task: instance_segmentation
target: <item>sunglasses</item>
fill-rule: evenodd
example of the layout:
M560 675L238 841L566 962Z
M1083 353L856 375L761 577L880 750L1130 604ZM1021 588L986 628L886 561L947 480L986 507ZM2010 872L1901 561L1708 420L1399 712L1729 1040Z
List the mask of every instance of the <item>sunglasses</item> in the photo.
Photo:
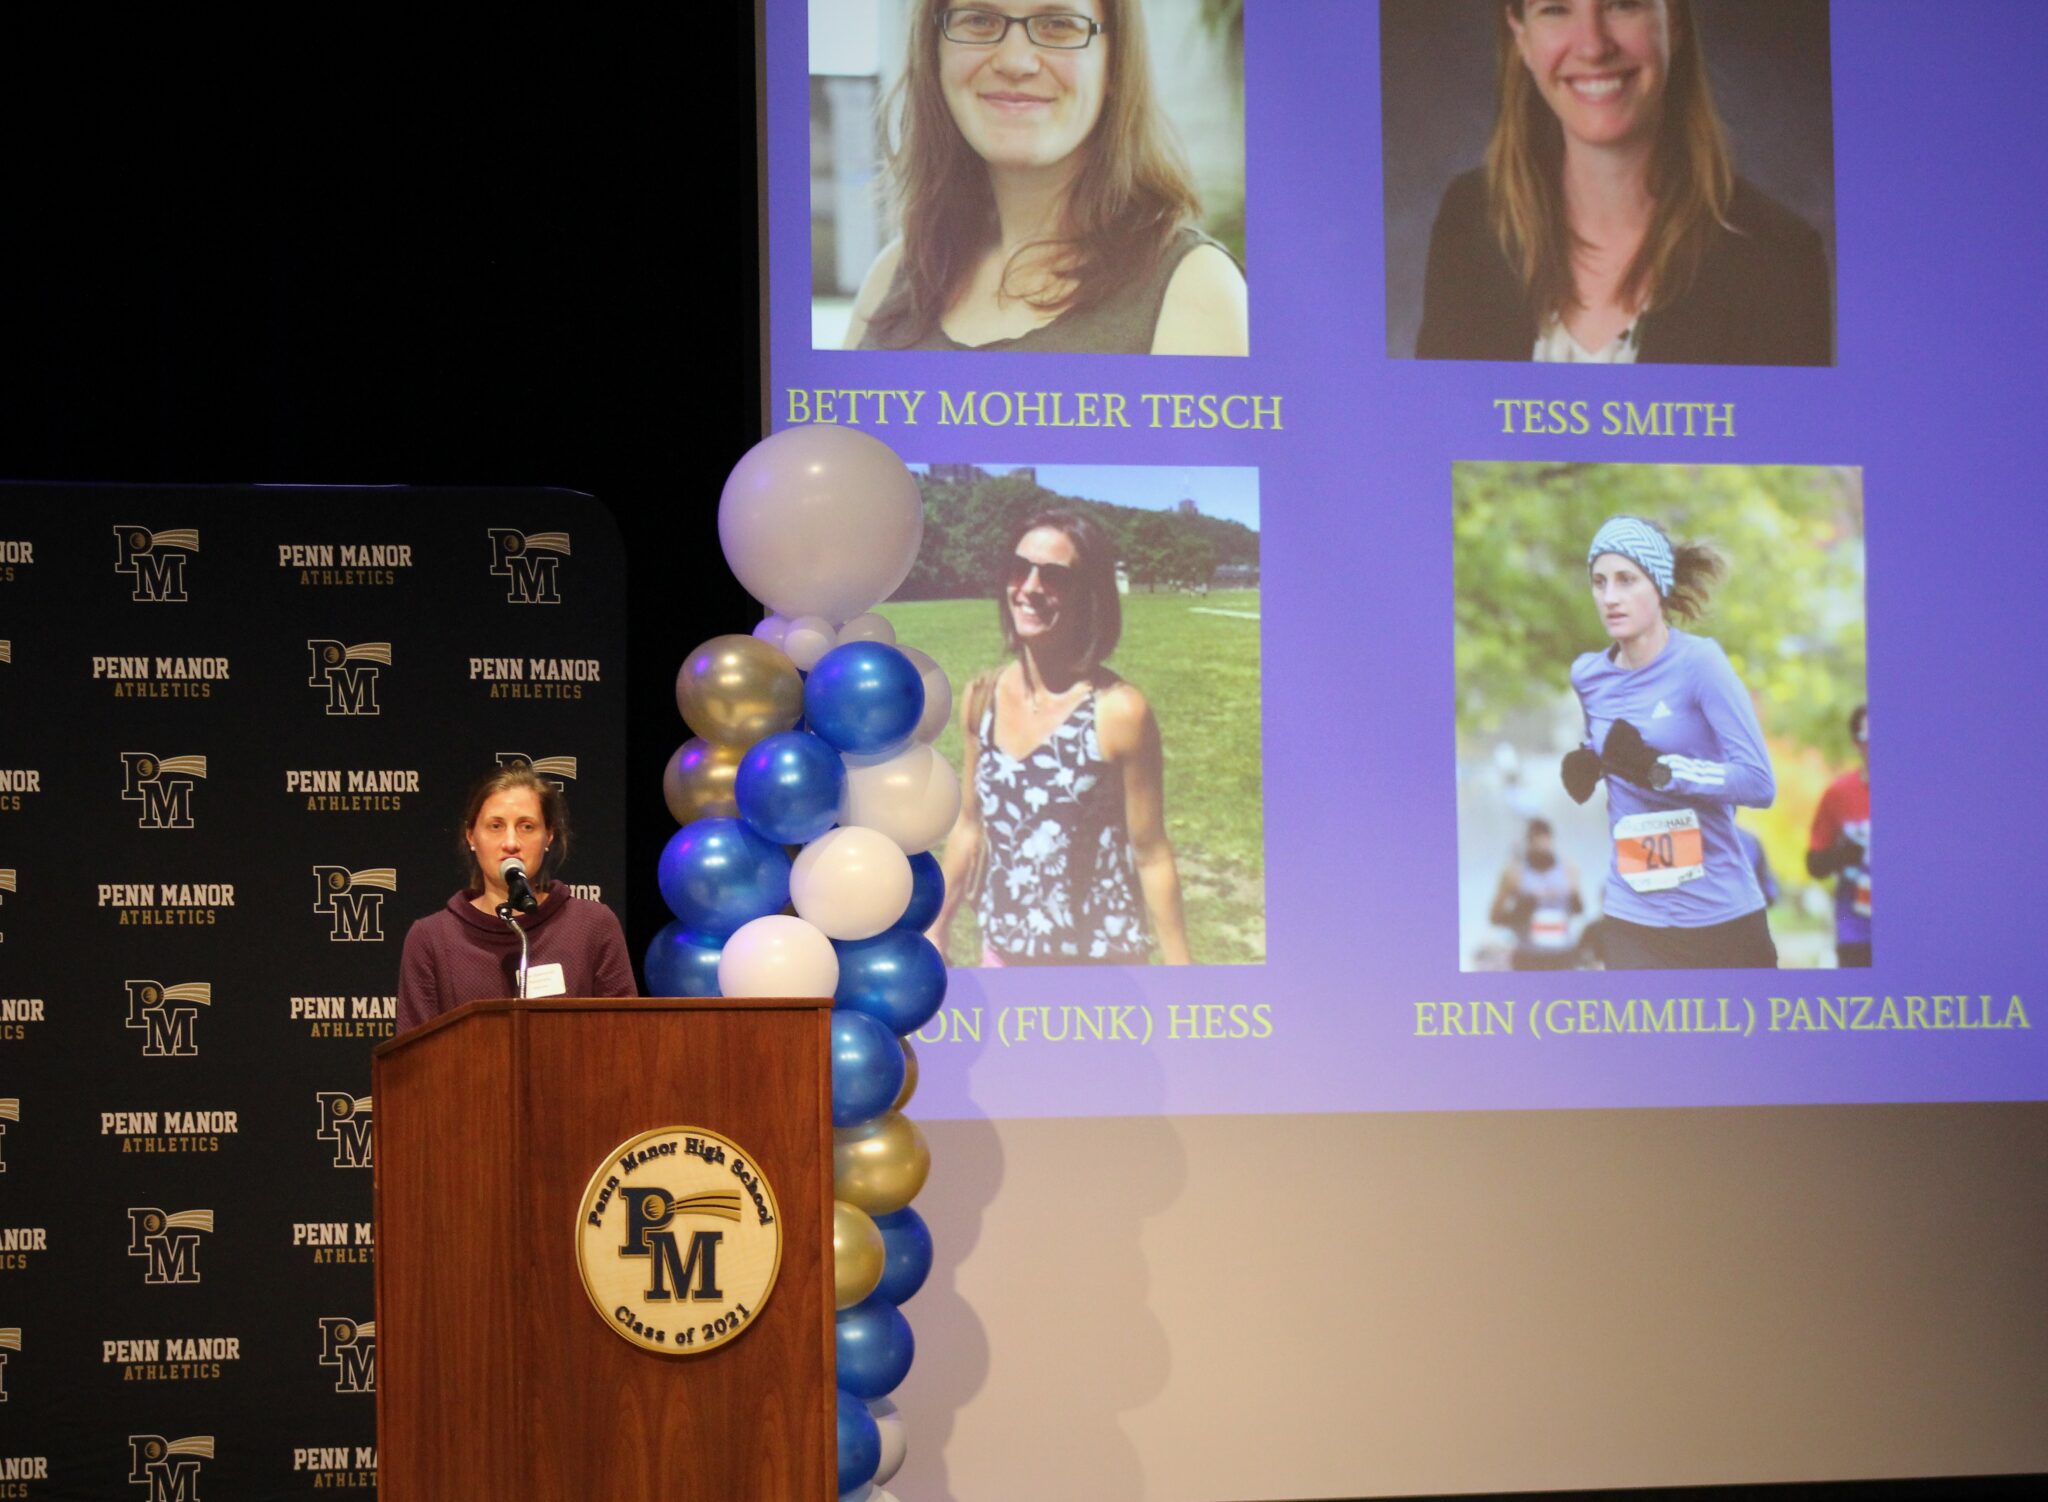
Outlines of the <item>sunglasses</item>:
M1035 570L1039 578L1041 587L1048 595L1066 592L1074 571L1071 566L1052 563L1042 563L1014 554L1008 561L1005 582L1008 588L1016 588L1024 584Z

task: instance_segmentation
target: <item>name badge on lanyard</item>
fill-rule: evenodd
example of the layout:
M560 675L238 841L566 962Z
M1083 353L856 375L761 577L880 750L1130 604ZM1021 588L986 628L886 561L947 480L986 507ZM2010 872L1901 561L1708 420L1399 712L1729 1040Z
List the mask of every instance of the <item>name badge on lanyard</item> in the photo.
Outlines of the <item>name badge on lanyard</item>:
M1669 890L1705 876L1703 839L1697 811L1686 809L1628 815L1612 826L1617 874L1637 893Z

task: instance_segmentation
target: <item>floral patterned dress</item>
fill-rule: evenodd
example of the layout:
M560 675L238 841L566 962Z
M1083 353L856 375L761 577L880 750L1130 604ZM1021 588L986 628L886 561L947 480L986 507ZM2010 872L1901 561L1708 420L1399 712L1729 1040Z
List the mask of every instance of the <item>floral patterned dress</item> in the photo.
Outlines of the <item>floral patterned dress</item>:
M1148 964L1151 950L1126 829L1122 776L1103 756L1097 732L1097 696L1093 688L1064 721L1021 761L995 745L993 693L976 727L979 750L974 781L988 859L977 908L989 961L1004 965L1084 963Z

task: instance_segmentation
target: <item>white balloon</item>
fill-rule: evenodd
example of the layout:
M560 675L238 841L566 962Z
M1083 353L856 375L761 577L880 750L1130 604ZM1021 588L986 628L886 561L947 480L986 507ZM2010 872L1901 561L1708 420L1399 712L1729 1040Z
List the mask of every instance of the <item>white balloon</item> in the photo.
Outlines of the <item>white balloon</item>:
M873 1485L878 1488L886 1485L897 1473L906 1457L907 1443L903 1420L895 1404L887 1397L869 1401L867 1405L877 1424L881 1439L881 1460L873 1479Z
M934 742L943 732L951 717L953 704L952 686L944 671L935 659L919 649L898 644L898 648L920 671L925 691L925 708L911 739L921 742Z
M849 941L873 937L890 927L904 913L912 894L913 879L907 856L890 836L865 827L838 827L807 843L796 858L791 871L791 894L798 915L832 939Z
M854 617L838 629L838 639L840 643L856 641L873 641L891 645L896 644L896 634L892 623L884 616L870 612Z
M839 818L840 824L880 830L911 855L929 850L946 837L959 813L961 794L958 776L930 744L914 743L893 756L867 766L849 763Z
M916 482L899 457L882 441L851 427L822 424L788 428L757 443L733 468L721 496L718 523L724 557L743 586L760 602L785 616L816 614L840 621L857 615L891 594L904 581L917 555L923 532L923 506Z
M821 616L812 615L798 617L790 622L781 645L784 651L801 671L808 673L837 643L837 636L832 623Z
M778 914L757 918L742 926L728 939L720 955L718 974L720 992L727 997L830 997L837 988L839 961L829 939L814 926L794 916Z
M792 623L789 619L778 614L770 614L757 624L751 633L755 638L762 640L778 648L783 647L785 639Z

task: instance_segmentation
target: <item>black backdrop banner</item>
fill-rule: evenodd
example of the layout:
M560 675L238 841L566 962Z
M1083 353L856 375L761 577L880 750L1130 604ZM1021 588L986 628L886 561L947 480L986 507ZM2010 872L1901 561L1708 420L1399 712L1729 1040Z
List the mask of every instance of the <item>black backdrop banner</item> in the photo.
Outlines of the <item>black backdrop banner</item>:
M404 931L462 884L456 829L467 785L497 764L524 759L568 792L575 845L560 878L575 894L623 906L625 651L622 547L610 515L587 495L531 490L78 487L0 486L0 1496L34 1498L288 1498L375 1486L370 1050L390 1035Z

